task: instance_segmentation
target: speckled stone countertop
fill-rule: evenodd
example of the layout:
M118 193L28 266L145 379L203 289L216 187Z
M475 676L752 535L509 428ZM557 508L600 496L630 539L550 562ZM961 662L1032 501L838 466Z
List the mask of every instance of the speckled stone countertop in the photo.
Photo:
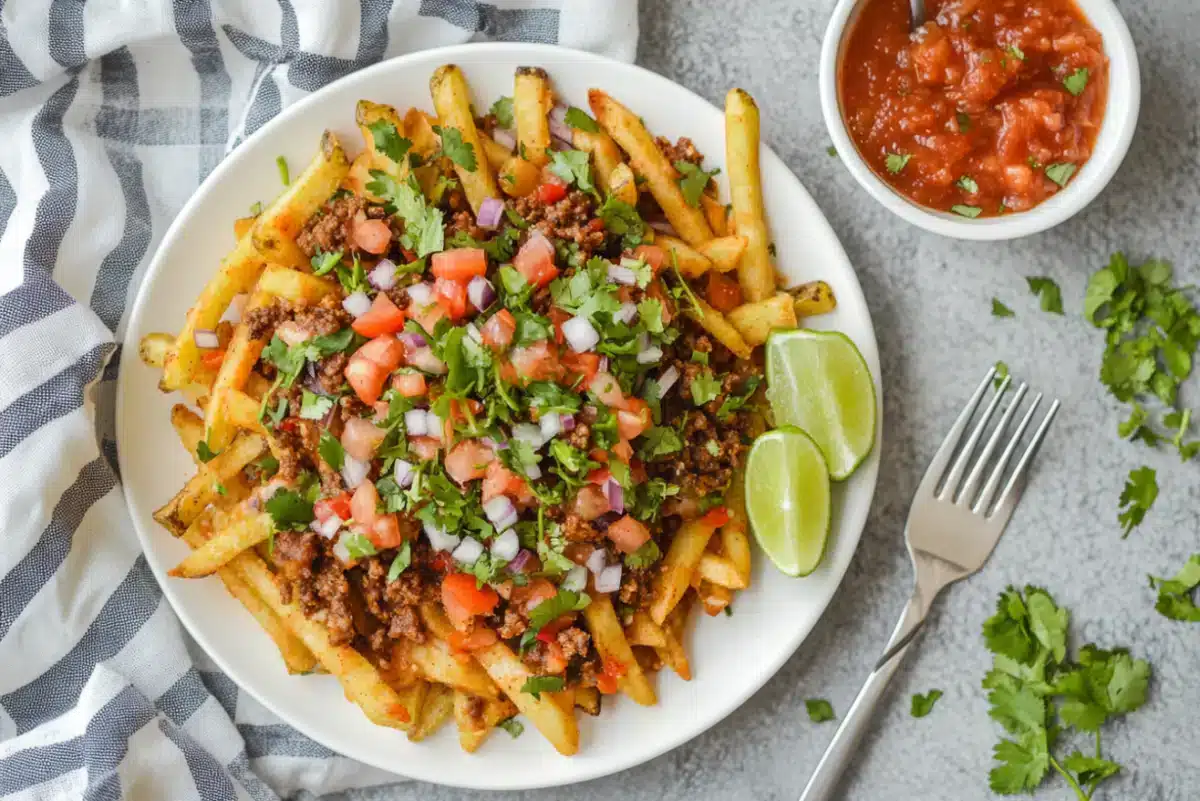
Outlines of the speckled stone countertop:
M1170 621L1156 614L1145 574L1172 571L1200 547L1196 502L1200 479L1197 464L1181 465L1175 454L1117 440L1118 407L1097 380L1102 337L1080 316L1086 278L1118 248L1138 259L1154 254L1174 261L1182 283L1200 283L1200 148L1199 5L1192 0L1119 1L1138 49L1144 86L1140 124L1130 154L1110 186L1089 209L1055 230L1017 242L980 245L953 241L914 229L875 204L827 150L828 140L818 105L817 56L832 2L800 0L643 0L639 62L720 104L728 86L744 86L764 110L763 135L804 182L834 226L859 274L876 325L882 357L886 417L880 480L869 523L845 580L815 631L767 687L722 723L679 749L625 773L568 788L520 793L474 793L416 783L345 794L345 801L486 799L666 801L795 800L833 732L833 724L813 725L804 712L805 697L827 697L838 712L845 712L888 636L909 590L911 573L901 534L908 503L925 466L968 391L987 366L1002 358L1017 376L1062 399L1063 406L1025 499L983 573L950 589L937 603L922 640L897 678L843 786L846 799L870 801L980 801L991 797L986 776L999 730L988 717L980 681L991 662L978 633L1000 590L1010 583L1042 585L1071 611L1075 642L1127 646L1154 667L1150 700L1139 712L1105 728L1105 753L1129 769L1097 792L1097 801L1196 801L1200 796L1200 626ZM1160 496L1142 526L1123 542L1116 521L1118 497L1128 471L1143 464L1157 468ZM1025 284L1026 275L1048 275L1061 284L1067 315L1041 313ZM936 687L946 694L924 720L909 717L909 696ZM1036 799L1073 799L1068 786L1053 778L1036 793ZM993 295L1013 308L1016 319L994 319L988 312Z

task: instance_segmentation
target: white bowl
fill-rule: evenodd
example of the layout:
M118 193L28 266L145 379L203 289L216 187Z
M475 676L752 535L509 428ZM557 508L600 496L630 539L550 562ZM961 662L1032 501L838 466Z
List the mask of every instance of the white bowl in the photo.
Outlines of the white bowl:
M922 206L905 197L880 178L864 160L850 136L842 112L838 87L838 69L848 32L864 0L839 0L828 25L822 45L819 80L822 113L837 153L852 175L876 200L904 220L932 232L957 239L988 241L1013 239L1038 233L1062 223L1087 206L1107 185L1120 166L1130 146L1138 118L1141 92L1139 67L1134 45L1125 21L1112 0L1076 0L1081 12L1101 35L1109 62L1109 85L1105 115L1091 157L1064 189L1030 210L994 217L971 219Z

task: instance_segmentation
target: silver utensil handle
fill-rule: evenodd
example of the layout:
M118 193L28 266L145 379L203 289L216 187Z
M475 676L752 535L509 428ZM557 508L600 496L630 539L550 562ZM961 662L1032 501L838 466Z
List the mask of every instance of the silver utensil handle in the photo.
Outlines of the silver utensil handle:
M869 676L843 719L800 797L800 801L825 801L831 799L845 768L872 719L876 705L884 693L890 680L902 662L923 622L928 606L915 594L907 605L879 662Z

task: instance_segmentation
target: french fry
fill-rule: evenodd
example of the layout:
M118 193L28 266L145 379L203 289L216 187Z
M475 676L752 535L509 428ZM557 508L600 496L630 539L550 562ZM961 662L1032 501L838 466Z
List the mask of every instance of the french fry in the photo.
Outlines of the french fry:
M686 681L690 681L692 677L688 658L682 643L683 629L692 604L694 593L687 593L672 610L668 616L663 627L666 643L664 648L657 649L660 657L679 677Z
M593 717L599 715L601 707L601 700L599 691L594 687L577 687L575 694L575 706L583 711L587 714ZM635 658L631 664L636 664Z
M704 553L700 559L697 568L697 573L702 579L715 585L729 589L744 589L745 584L732 560L714 553Z
M541 169L517 155L513 155L504 161L498 170L499 176L499 184L505 193L511 197L523 197L535 191L541 180Z
M334 280L319 277L300 271L274 265L263 271L257 290L267 295L281 297L294 304L315 305L326 296L335 293L338 289Z
M175 344L175 337L167 333L159 332L153 332L143 336L139 343L139 359L148 366L159 368L163 367Z
M423 192L427 197L431 195L438 178L439 172L436 160L431 162L430 157L439 150L440 145L429 118L417 108L410 108L404 119L406 133L412 142L410 153L420 157L422 166L412 169Z
M575 148L588 153L593 164L597 183L604 194L618 194L614 189L614 182L617 177L624 178L624 170L618 177L618 170L624 166L632 182L633 173L625 163L620 149L612 138L602 131L592 132L576 129L572 129L572 142ZM637 188L635 183L632 189L632 201L627 194L620 198L631 205L637 202Z
M239 239L249 233L257 219L256 215L234 219L233 231L235 238Z
M656 704L656 696L653 688L635 660L628 641L617 617L609 596L605 594L593 594L591 602L582 611L593 641L603 661L615 663L625 669L625 673L617 678L617 685L637 703L646 706Z
M836 308L836 299L830 286L824 281L817 280L803 284L791 291L795 304L795 312L798 317L814 316L831 312Z
M426 628L438 639L444 641L448 639L455 630L453 626L440 607L434 603L426 602L419 605L419 613Z
M485 155L471 111L470 91L462 71L456 65L444 65L435 71L430 82L431 96L441 124L444 136L447 129L456 129L460 134L463 142L471 148L475 156L475 169L468 170L455 162L454 169L472 210L477 214L483 201L488 198L499 198L499 192L493 173Z
M425 697L415 724L407 736L410 741L419 742L433 733L452 717L454 709L455 690L443 685L435 684L430 684L425 693Z
M692 576L716 528L700 519L685 522L673 539L663 560L662 565L652 584L652 602L649 610L651 619L662 627L668 616L689 588Z
M408 656L426 679L443 684L486 698L499 698L499 691L486 672L475 662L457 659L447 644L439 639L430 638L426 643L413 643L408 650Z
M701 584L699 595L704 610L707 615L712 616L719 614L727 608L731 602L733 590L706 581Z
M245 429L265 434L266 429L258 418L261 403L246 393L236 389L228 389L221 394L219 402L223 414L230 424L240 429Z
M708 272L713 266L711 260L700 251L693 248L680 239L666 234L656 233L655 244L665 249L669 255L673 255L675 262L681 274L687 278L696 278Z
M256 434L248 433L236 438L228 447L218 454L183 487L169 502L154 513L154 519L177 535L181 534L209 503L213 502L219 495L216 485L229 480L260 455L266 446L264 438Z
M368 168L383 171L399 182L406 180L410 170L406 152L397 152L395 148L403 147L398 140L405 136L404 123L393 106L360 99L356 105L356 122L364 139L365 153L369 155ZM392 155L399 155L400 159L395 159Z
M714 237L702 210L687 204L677 183L675 169L666 159L638 117L627 108L601 90L593 89L589 91L589 104L598 122L628 156L632 170L646 179L646 187L654 197L681 238L691 246L696 247Z
M708 193L703 193L700 198L701 206L708 222L713 231L715 237L722 238L730 234L728 223L729 215L725 206Z
M552 101L548 75L543 68L536 67L517 67L514 78L513 109L517 132L518 154L540 169L550 161L549 152L551 141L548 115L551 109Z
M372 162L372 156L371 152L363 151L351 163L350 167L339 188L364 197L373 202L381 202L382 199L367 190L367 185L373 181L369 172L373 169Z
M644 672L648 673L655 673L661 669L664 663L659 654L659 650L653 647L641 646L637 646L633 648L635 658Z
M251 291L266 262L256 249L250 236L238 240L236 246L223 260L216 274L209 281L189 311L173 347L165 359L161 386L166 391L179 390L194 380L201 363L202 353L194 338L196 331L215 329L235 295Z
M297 245L295 240L306 222L325 203L341 184L350 167L345 151L335 135L326 130L321 138L317 154L300 175L259 216L251 234L254 247L267 261L277 264L308 269L310 260Z
M699 311L689 308L686 313L699 323L706 331L712 335L740 359L750 359L752 350L739 333L720 312L708 305L703 299L695 298Z
M731 519L719 529L723 555L732 562L742 580L743 587L749 587L751 580L751 553L748 538L748 522L744 500L744 480L741 473L737 473L725 497L725 504Z
M791 295L781 292L761 301L743 304L728 313L727 320L741 335L745 342L752 347L763 344L773 330L795 328L797 324L794 302Z
M470 695L461 691L454 691L454 717L458 728L460 745L464 751L471 753L475 752L494 728L501 722L517 714L518 709L512 702L506 699L489 700Z
M730 89L726 99L726 165L734 214L736 234L748 239L739 270L739 279L745 299L749 302L757 302L770 297L775 291L775 275L769 253L769 239L763 206L759 158L760 138L759 112L753 98L742 89Z
M337 677L349 699L360 707L369 720L379 725L408 731L418 711L410 708L399 694L385 683L368 660L351 647L330 645L328 632L323 625L306 617L295 601L284 602L271 572L262 561L252 558L252 554L243 553L230 563L237 571L239 576L258 594L284 623L305 645L327 671Z
M700 247L699 251L711 261L715 269L721 272L729 272L737 268L747 245L747 237L737 236L726 236L714 238Z
M573 714L569 713L546 693L537 698L521 689L529 678L533 675L520 659L503 643L498 643L472 653L488 673L494 682L549 741L559 753L568 756L578 752L579 736L577 724Z
M194 550L178 565L168 572L174 577L189 578L197 578L210 575L233 559L240 553L268 539L273 531L273 523L270 515L263 513L240 520L227 528L217 532L200 547Z
M512 151L496 141L481 130L478 133L486 159L491 167L493 172L498 173L507 160L514 155Z
M655 623L646 612L639 610L633 614L630 624L625 628L625 635L627 640L631 645L636 646L665 647L665 640L661 626Z
M607 192L617 199L631 206L636 206L638 199L638 193L635 176L627 164L622 163L614 168L607 181Z

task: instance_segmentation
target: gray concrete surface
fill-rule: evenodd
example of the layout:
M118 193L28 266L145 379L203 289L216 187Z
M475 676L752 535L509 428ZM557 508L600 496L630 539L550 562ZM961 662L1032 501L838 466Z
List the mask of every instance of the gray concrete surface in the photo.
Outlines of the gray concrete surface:
M831 3L808 0L643 0L639 62L720 103L727 86L744 85L764 110L763 134L804 182L832 222L859 273L876 324L882 355L886 418L882 471L871 518L845 581L811 638L767 686L719 726L669 754L625 773L566 789L486 795L416 783L345 794L345 801L475 799L693 801L795 800L834 728L809 724L802 705L805 697L827 697L839 712L846 710L907 596L911 573L900 535L908 502L930 456L976 377L998 358L1007 361L1016 375L1063 399L1064 406L1025 500L985 571L943 596L914 655L898 676L870 737L847 775L844 798L867 801L978 801L992 797L986 779L999 729L989 720L979 683L990 662L978 631L1007 583L1041 584L1072 611L1075 641L1127 646L1154 665L1151 699L1141 711L1105 729L1106 753L1128 769L1096 795L1107 801L1194 801L1200 797L1200 627L1159 617L1145 576L1174 569L1200 547L1195 501L1200 484L1197 466L1117 439L1118 406L1096 380L1102 341L1080 315L1086 278L1116 249L1173 259L1185 282L1200 282L1200 232L1196 225L1200 81L1195 35L1200 31L1200 7L1190 0L1138 3L1119 0L1138 48L1143 76L1143 111L1132 151L1114 181L1089 209L1058 229L1017 242L991 245L954 242L911 228L874 203L831 156L817 96L817 56ZM1116 521L1118 495L1128 471L1143 463L1157 468L1161 495L1143 525L1123 542ZM1061 284L1068 314L1061 317L1042 313L1025 286L1026 275L1049 275ZM909 717L909 696L935 687L946 692L929 718ZM1070 788L1052 779L1034 796L1038 799L1073 799ZM1015 309L1016 319L997 320L988 314L993 295Z

